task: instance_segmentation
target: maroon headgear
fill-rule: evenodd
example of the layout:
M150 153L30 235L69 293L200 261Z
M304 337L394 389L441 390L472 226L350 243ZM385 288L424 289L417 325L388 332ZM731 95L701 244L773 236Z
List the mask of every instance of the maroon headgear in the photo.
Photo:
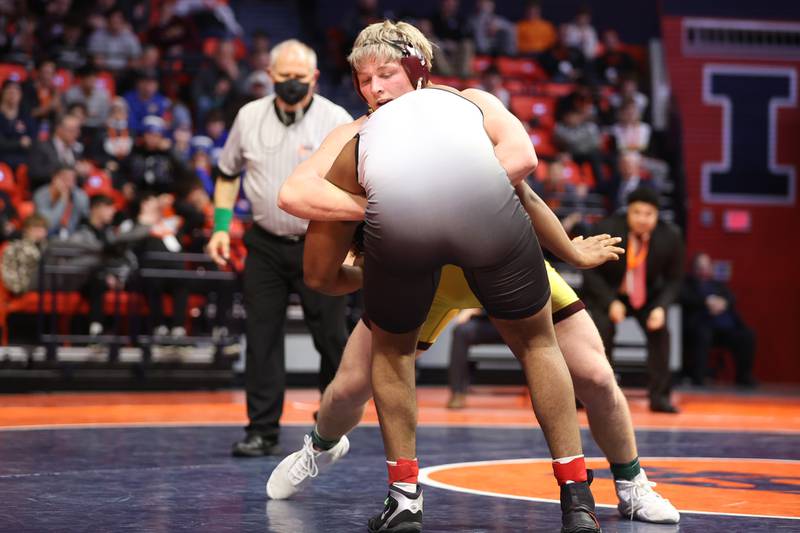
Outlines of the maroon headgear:
M413 46L410 42L403 40L384 41L399 50L403 54L400 62L406 73L409 80L414 88L417 89L424 87L428 83L430 76L430 72L429 65L423 53ZM352 68L352 75L354 84L356 91L362 99L366 100L360 88L355 68Z

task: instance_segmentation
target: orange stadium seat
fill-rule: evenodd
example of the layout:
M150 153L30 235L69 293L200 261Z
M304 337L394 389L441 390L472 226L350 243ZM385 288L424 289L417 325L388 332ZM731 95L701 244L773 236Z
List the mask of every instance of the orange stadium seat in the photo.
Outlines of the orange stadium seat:
M493 61L492 57L488 56L475 56L472 61L472 70L475 74L479 74L485 70L491 65Z
M23 66L9 63L0 63L0 84L1 84L10 78L23 83L28 77L27 69Z
M526 58L499 57L496 62L499 71L504 77L519 78L530 80L537 80L546 79L547 77L544 71L534 59Z
M555 156L558 152L552 141L552 130L543 128L530 129L529 133L531 140L538 156L542 157L551 158ZM540 161L540 167L544 163ZM537 176L538 174L538 166L537 168Z
M28 164L21 164L17 166L15 178L21 200L30 200L32 196L32 192L30 189L30 184L28 174Z
M544 95L550 96L556 98L564 97L572 93L576 89L576 85L572 83L561 83L547 82L539 85L539 92Z
M97 76L97 86L105 88L110 96L113 97L116 95L116 84L115 80L113 76L110 72L99 72Z
M555 98L547 96L524 96L519 95L512 96L510 106L512 111L521 121L526 123L534 118L538 119L540 127L549 128L553 127L555 120Z
M66 92L72 85L74 81L74 76L71 70L61 68L57 70L54 80L57 87L60 92Z
M21 192L18 187L12 170L10 166L4 162L0 162L0 191L7 193L14 203L18 203L21 199Z

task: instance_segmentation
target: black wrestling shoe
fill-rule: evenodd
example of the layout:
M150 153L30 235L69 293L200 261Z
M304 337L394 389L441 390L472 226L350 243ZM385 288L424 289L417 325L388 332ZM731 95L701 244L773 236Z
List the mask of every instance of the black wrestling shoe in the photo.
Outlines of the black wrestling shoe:
M242 440L234 443L231 454L235 457L259 457L280 454L281 450L279 446L277 437L269 437L253 434L249 434Z
M561 486L560 498L562 513L562 524L561 533L600 533L601 529L595 514L595 502L589 487L593 477L592 470L587 470L589 480L585 482L565 484Z
M385 503L385 507L382 513L369 520L368 525L370 533L386 532L391 533L418 533L422 531L423 498L421 485L417 485L417 493L409 493L391 484Z
M673 414L679 413L679 409L667 399L658 399L656 400L651 400L650 405L650 411L655 412Z

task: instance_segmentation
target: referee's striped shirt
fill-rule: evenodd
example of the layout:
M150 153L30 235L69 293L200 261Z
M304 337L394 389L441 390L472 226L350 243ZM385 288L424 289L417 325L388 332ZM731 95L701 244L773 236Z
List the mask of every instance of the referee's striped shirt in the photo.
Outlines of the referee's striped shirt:
M320 95L314 95L311 105L301 119L288 126L281 122L275 110L275 95L270 95L245 105L239 111L218 161L219 168L225 175L236 176L245 169L244 190L252 205L254 219L262 228L275 235L285 236L304 235L309 221L292 216L277 207L277 198L280 187L296 166L315 152L325 138L335 127L353 120L346 110Z

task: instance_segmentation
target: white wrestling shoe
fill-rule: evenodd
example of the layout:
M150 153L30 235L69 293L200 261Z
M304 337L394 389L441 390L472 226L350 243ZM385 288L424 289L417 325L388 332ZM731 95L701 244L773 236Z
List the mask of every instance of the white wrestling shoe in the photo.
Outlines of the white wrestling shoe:
M615 480L615 486L617 495L619 500L618 509L621 515L625 517L645 522L667 524L677 524L680 519L679 513L673 505L654 490L656 483L649 481L643 468L638 475L631 481L625 480Z
M310 479L317 477L320 471L330 466L349 452L349 439L344 435L336 445L326 451L319 451L314 448L310 434L304 436L304 447L284 458L272 472L266 484L266 491L269 498L278 500L288 498L299 492Z

